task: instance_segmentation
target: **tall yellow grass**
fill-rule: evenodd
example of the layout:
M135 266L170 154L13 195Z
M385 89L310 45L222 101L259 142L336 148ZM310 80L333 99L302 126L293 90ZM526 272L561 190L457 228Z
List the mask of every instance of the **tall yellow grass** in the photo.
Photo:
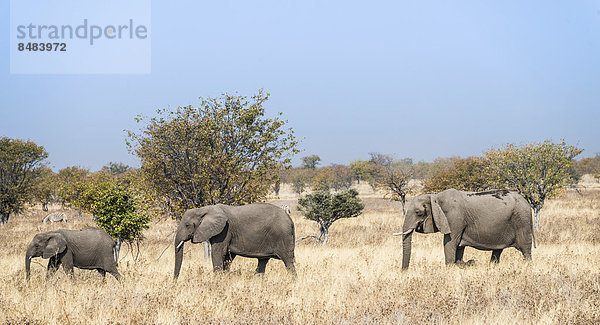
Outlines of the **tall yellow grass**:
M27 245L36 233L64 227L74 229L94 225L89 217L78 218L70 211L68 224L42 224L43 212L33 208L22 216L12 217L7 225L0 227L0 322L9 324L40 323L63 324L100 324L295 323L333 323L337 324L370 323L403 323L524 324L555 323L600 324L600 191L590 191L581 196L570 192L560 199L548 202L541 215L541 227L537 233L538 248L533 250L533 261L525 262L519 252L513 248L505 250L498 265L489 265L490 253L467 248L464 260L475 259L475 265L464 269L444 266L441 234L415 235L413 239L413 257L408 271L400 272L401 256L401 239L390 234L401 229L400 205L383 199L366 198L366 212L358 218L337 221L331 228L329 245L325 248L304 240L296 249L297 279L290 279L281 261L270 260L265 276L255 276L256 260L241 258L235 260L229 273L214 275L210 261L204 259L201 245L186 245L182 272L178 282L172 279L174 259L171 233L177 225L172 220L155 221L146 233L137 263L124 245L118 267L124 278L120 283L110 276L103 280L96 272L76 269L72 279L61 270L52 278L45 278L47 260L34 259L31 281L25 281L24 256ZM293 211L297 237L314 234L317 226ZM295 199L273 201L295 207Z

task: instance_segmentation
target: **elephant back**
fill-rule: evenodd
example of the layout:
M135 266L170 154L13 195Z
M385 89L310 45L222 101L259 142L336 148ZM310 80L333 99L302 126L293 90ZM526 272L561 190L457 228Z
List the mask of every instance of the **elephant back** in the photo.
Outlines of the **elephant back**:
M77 267L85 269L94 269L99 268L106 269L116 266L114 251L115 243L111 236L101 229L93 227L75 230L64 231L65 237L67 237L68 249L73 253L73 262Z

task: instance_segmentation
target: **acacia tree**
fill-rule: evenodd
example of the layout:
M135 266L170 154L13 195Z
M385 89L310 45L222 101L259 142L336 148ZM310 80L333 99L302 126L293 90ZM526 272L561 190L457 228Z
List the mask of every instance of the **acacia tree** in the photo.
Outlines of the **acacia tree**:
M48 155L44 148L31 141L26 141L2 137L0 140L0 224L6 224L11 213L19 213L23 208L24 203L31 199L34 190L35 180L39 175L40 169Z
M302 157L302 167L308 169L315 169L319 163L320 163L321 159L318 155L310 155L312 156L308 156Z
M354 177L357 181L358 184L360 184L362 180L366 178L368 175L368 162L363 160L357 159L359 160L355 160L350 163L349 167Z
M452 188L467 191L483 191L488 190L496 186L493 175L490 175L488 168L488 161L480 157L471 157L467 158L452 158L452 162L442 168L436 169L431 177L424 182L424 190L430 192L438 192Z
M316 221L319 225L320 234L317 239L323 246L327 244L329 236L329 229L334 222L343 218L350 218L359 216L364 208L364 206L358 195L358 193L354 188L340 193L332 194L326 191L317 191L304 197L299 199L297 208L308 220Z
M568 145L563 141L557 144L548 139L543 142L527 144L518 147L512 144L508 144L504 148L488 150L485 154L489 163L489 169L497 179L499 187L504 187L518 191L530 204L534 212L534 223L535 229L539 227L538 215L544 204L545 200L558 196L568 183L569 179L569 171L574 163L573 159L584 150Z
M57 174L55 173L49 168L43 165L39 170L39 177L36 179L34 187L34 200L40 203L43 211L48 211L48 204L56 200L58 192Z
M142 174L157 196L168 203L170 212L181 212L189 208L221 203L226 204L241 204L254 202L266 198L272 185L277 181L279 170L289 168L291 156L298 152L297 145L292 129L283 129L286 122L278 118L265 118L263 105L268 99L268 95L260 91L250 98L225 94L218 98L203 98L200 107L180 107L174 110L161 109L157 111L158 116L149 119L138 117L137 122L146 122L138 134L129 130L127 143L130 150L140 158Z
M57 173L58 191L59 199L64 206L68 206L76 209L80 217L81 215L81 211L84 206L84 200L83 196L84 192L88 187L86 183L86 179L90 173L89 170L76 166L63 168Z
M409 181L413 178L414 172L413 166L402 163L396 163L398 164L393 164L384 168L383 177L380 178L380 186L385 188L389 197L393 200L401 202L403 215L406 213L405 206L406 200L406 196L413 193L413 189L409 185Z

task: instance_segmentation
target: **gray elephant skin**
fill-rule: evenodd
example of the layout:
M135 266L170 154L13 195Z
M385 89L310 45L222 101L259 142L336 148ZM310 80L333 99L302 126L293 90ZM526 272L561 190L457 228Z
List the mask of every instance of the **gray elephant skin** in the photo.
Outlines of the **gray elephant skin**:
M87 228L79 230L70 230L64 229L36 234L27 248L25 263L27 280L30 276L30 266L32 258L41 256L45 259L49 259L47 270L47 276L51 276L58 268L61 264L66 273L73 275L73 267L84 269L95 269L103 276L108 272L118 279L122 278L117 269L115 242L104 230L97 228Z
M188 210L184 214L176 230L175 243L175 262L174 277L178 278L182 263L184 242L199 243L209 241L211 245L213 271L226 271L235 257L240 256L258 259L257 273L264 273L267 262L272 258L282 260L289 272L295 275L294 257L295 237L293 220L280 208L266 203L255 203L242 206L229 206L221 204Z
M402 269L408 268L410 260L412 235L414 231L421 233L429 233L442 232L444 236L443 245L446 264L463 263L463 255L466 245L480 250L492 250L491 262L499 262L500 256L504 248L514 247L522 253L525 259L531 259L531 250L533 235L531 207L522 196L514 192L503 190L494 190L483 192L467 192L450 189L436 194L426 194L415 197L408 205L403 227L403 252Z

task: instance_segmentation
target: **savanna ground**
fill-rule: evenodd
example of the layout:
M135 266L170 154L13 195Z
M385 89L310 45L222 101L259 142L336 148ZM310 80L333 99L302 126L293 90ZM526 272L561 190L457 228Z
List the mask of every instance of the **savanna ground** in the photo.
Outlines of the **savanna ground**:
M331 228L329 245L325 248L305 240L296 247L297 278L293 280L287 273L281 261L270 260L265 276L255 276L256 260L241 258L234 260L230 273L214 275L210 261L204 259L202 245L186 244L182 271L178 281L173 280L174 253L171 233L176 227L175 220L154 221L150 229L146 231L139 258L135 262L126 245L122 249L119 268L124 278L121 283L109 276L104 280L94 271L75 269L74 279L59 270L53 278L45 279L47 260L33 259L31 281L25 281L24 258L27 245L36 233L64 227L74 229L94 225L89 215L77 219L73 211L68 211L69 223L41 224L45 213L35 208L20 216L11 217L8 224L0 228L0 321L9 324L39 323L76 324L99 323L103 324L292 323L378 323L408 323L521 324L554 323L599 324L600 318L600 190L587 190L580 195L568 191L562 198L548 202L542 211L540 229L536 232L538 248L533 250L533 260L526 263L514 248L505 249L499 265L488 264L491 253L466 248L464 260L475 259L475 265L464 269L444 266L441 234L426 235L416 234L413 238L413 255L409 271L401 272L401 238L390 235L401 230L400 204L371 196L364 199L366 206L364 214L357 218L337 221ZM295 209L295 199L273 200L273 204L291 205L297 238L316 233L317 225L302 218Z

